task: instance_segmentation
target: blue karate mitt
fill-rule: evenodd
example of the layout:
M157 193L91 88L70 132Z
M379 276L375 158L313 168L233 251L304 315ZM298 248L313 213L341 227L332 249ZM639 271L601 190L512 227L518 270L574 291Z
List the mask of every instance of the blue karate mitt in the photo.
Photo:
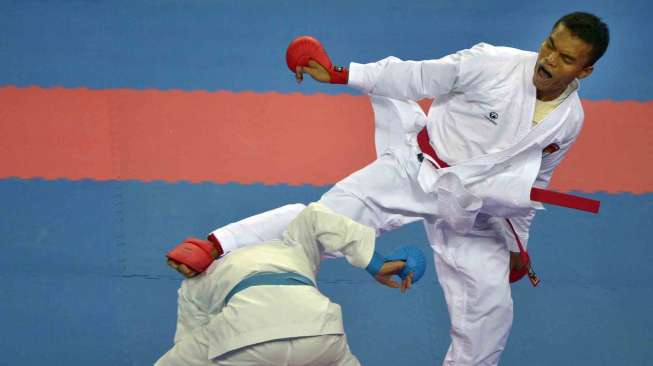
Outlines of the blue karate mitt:
M384 258L384 262L393 261L404 261L406 264L399 275L404 280L412 271L413 273L412 283L418 282L424 274L426 267L426 260L422 252L418 247L410 245L404 245L396 248Z

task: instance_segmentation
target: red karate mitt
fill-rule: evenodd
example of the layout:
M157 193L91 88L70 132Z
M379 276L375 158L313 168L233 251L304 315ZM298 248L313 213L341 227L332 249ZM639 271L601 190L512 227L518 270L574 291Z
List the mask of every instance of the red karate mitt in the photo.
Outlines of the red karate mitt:
M166 254L166 257L186 266L199 273L205 271L215 259L211 254L212 249L217 250L217 258L224 253L218 240L212 234L208 237L210 241L189 237Z
M348 80L348 69L340 66L334 66L322 45L318 40L310 36L300 36L291 41L286 52L286 58L287 64L290 70L295 74L297 66L308 66L308 62L312 59L316 61L326 69L330 76L330 83L337 84L347 84Z
M511 269L509 276L509 282L512 283L518 281L526 275L528 275L530 281L533 286L537 286L540 282L539 278L532 269L529 256L527 252L523 251L520 254L522 266L523 267Z

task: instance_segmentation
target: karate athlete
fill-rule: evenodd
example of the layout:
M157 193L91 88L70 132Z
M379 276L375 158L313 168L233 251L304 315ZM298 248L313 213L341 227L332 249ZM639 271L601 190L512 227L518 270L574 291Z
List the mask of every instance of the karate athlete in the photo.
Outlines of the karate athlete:
M422 219L432 247L439 281L443 289L452 323L452 341L444 361L444 365L497 365L512 324L513 306L509 284L528 273L534 285L539 281L530 268L530 259L526 252L530 224L540 204L531 200L532 193L548 185L554 171L579 135L584 116L578 92L579 80L589 76L607 48L609 37L607 25L592 14L576 12L564 16L556 22L536 53L482 43L436 60L405 62L393 56L371 64L351 63L349 69L333 65L318 41L303 36L291 42L286 60L300 82L305 72L320 82L346 83L370 95L375 116L376 160L338 183L320 199L320 203L359 222L374 228L380 233ZM247 235L240 236L238 227L211 233L209 239L222 244L222 251L249 244ZM285 225L282 214L267 213L266 228ZM415 101L426 98L435 98L426 116Z
M215 260L217 253L211 242L190 238L166 255L191 266L170 264L189 278L183 282L178 292L178 318L174 347L155 363L162 366L226 365L359 365L358 360L350 352L344 332L340 307L326 297L315 287L316 275L324 251L339 251L353 266L364 268L382 284L405 291L424 274L425 260L420 250L414 247L403 247L383 259L375 250L375 231L334 212L315 202L306 208L302 205L289 206L294 218L287 227L280 240L274 240L234 251ZM401 285L391 279L395 273L403 277ZM247 221L231 225L248 225Z

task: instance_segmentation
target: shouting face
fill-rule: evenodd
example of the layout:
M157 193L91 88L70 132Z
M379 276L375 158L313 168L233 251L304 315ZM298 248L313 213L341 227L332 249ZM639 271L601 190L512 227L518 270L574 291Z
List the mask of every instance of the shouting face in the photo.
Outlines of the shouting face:
M559 23L553 30L540 46L537 62L534 70L533 83L537 90L537 98L544 101L552 100L559 96L575 78L581 79L590 75L593 70L593 66L588 64L591 57L592 46L575 36L565 27L563 23Z

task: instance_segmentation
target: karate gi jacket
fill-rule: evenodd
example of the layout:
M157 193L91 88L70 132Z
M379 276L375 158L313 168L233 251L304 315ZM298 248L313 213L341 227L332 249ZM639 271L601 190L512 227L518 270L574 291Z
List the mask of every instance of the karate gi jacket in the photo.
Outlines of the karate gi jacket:
M175 343L193 332L203 332L201 339L208 339L209 359L246 346L278 339L344 333L340 306L332 302L315 287L308 285L266 285L249 287L236 293L225 306L225 296L243 279L260 272L295 272L316 282L315 278L323 252L341 252L349 263L356 267L365 268L371 260L375 247L375 233L372 228L359 224L314 202L304 210L290 223L281 240L275 240L236 250L216 260L206 271L195 278L185 280L179 290L178 320Z
M349 84L370 95L373 103L387 103L387 98L409 101L434 98L427 116L415 110L397 108L396 118L376 119L376 154L391 152L409 159L414 151L405 146L416 146L415 135L426 125L432 146L442 160L452 167L436 169L427 155L421 164L417 180L424 191L433 193L437 203L438 214L460 232L466 232L472 228L478 213L510 219L525 248L534 211L543 207L530 199L531 186L546 188L554 170L560 163L580 132L584 116L578 93L574 91L536 127L532 127L536 96L536 89L532 81L537 57L537 53L480 43L473 47L436 60L420 61L403 61L393 56L371 64L350 63ZM560 149L547 155L542 151L551 144L556 144ZM519 251L515 240L508 240L511 251ZM513 236L506 227L506 235Z

